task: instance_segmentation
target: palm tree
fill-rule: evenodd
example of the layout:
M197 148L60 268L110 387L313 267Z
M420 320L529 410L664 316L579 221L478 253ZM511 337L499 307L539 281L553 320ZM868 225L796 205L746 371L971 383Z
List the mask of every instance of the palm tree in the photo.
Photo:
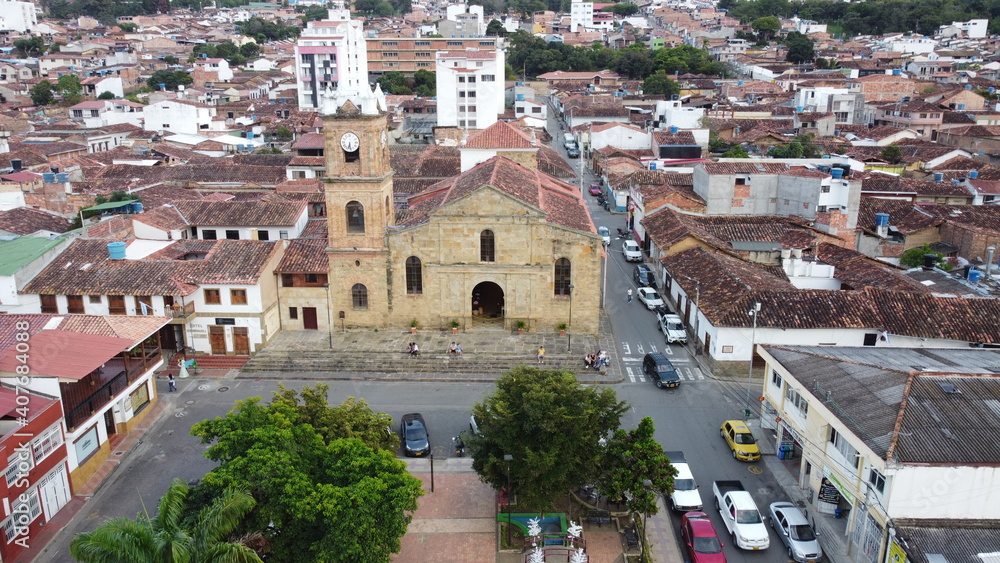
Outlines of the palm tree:
M148 513L138 515L136 519L120 518L110 520L93 531L78 534L70 543L70 554L76 560L89 563L260 563L261 559L255 551L240 541L226 541L242 520L255 506L255 500L243 491L228 489L210 505L200 512L194 530L183 529L181 521L189 490L183 481L175 479L165 495L160 499L156 516L150 520Z

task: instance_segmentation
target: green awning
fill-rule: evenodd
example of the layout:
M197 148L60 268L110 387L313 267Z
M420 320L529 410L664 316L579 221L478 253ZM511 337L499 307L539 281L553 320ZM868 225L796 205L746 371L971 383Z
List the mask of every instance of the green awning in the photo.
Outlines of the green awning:
M90 207L82 209L81 211L100 211L112 209L116 209L136 203L136 200L131 200L127 201L113 202L108 202L100 204Z

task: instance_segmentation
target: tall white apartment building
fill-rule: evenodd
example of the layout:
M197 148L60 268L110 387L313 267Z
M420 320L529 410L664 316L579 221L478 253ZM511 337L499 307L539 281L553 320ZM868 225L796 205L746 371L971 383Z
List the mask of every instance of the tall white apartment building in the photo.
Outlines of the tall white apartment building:
M328 12L328 19L308 22L297 42L295 50L296 74L299 108L320 108L323 91L339 91L352 96L371 92L368 80L367 50L361 21L351 20L349 11L339 1Z
M584 31L593 25L594 7L594 2L572 1L571 3L570 20L570 32L577 32Z
M503 50L485 51L471 49L463 51L441 51L436 53L436 81L438 125L463 129L484 129L495 123L499 114L504 113L504 77L505 63Z
M37 15L35 6L32 2L27 2L0 0L0 31L9 31L26 32L32 30L37 24Z

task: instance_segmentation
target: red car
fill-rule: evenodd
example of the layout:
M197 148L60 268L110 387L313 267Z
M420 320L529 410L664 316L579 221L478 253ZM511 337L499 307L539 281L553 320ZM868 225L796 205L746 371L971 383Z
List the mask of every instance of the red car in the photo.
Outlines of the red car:
M724 544L720 542L716 532L709 518L704 512L687 512L682 518L681 531L682 542L687 552L689 560L695 563L726 563L726 558L722 549Z
M591 184L589 188L589 192L591 196L596 196L601 195L602 191L600 185L596 184Z

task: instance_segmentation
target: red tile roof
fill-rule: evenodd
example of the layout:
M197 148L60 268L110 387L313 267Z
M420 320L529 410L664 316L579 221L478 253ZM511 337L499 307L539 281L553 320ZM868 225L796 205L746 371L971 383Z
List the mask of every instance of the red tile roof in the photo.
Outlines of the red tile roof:
M498 149L528 149L537 148L538 142L532 145L531 137L516 127L504 121L498 121L492 125L469 136L463 148Z

